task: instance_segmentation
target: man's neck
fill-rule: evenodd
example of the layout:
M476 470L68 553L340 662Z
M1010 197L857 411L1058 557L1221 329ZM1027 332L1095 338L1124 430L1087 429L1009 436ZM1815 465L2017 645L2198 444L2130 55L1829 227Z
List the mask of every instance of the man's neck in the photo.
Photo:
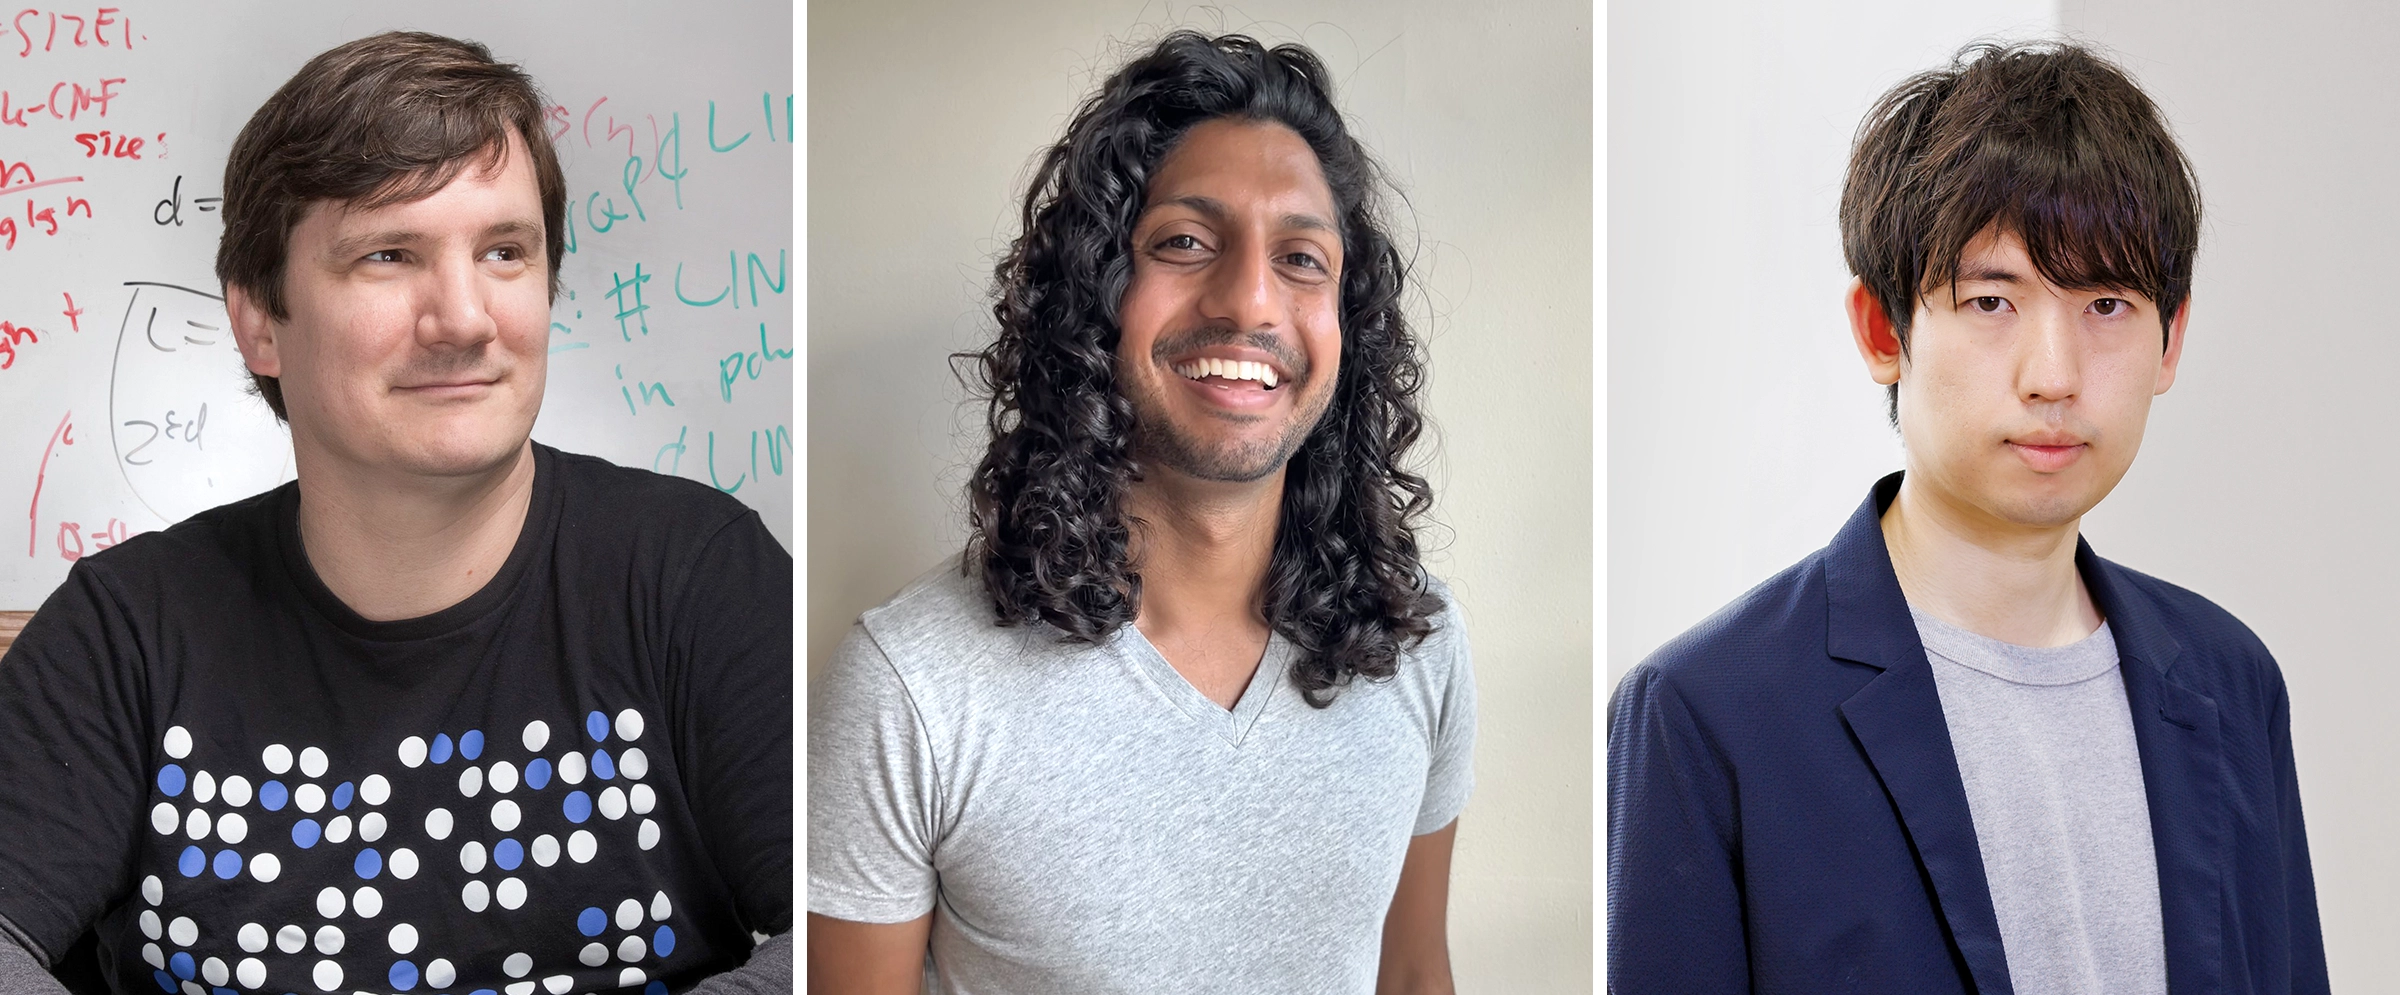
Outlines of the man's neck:
M1130 489L1123 510L1141 523L1135 528L1133 558L1142 578L1143 592L1135 625L1184 677L1222 706L1230 707L1247 685L1265 647L1268 631L1261 607L1280 517L1283 471L1246 485L1204 481L1157 469Z
M487 584L506 561L524 525L532 497L535 461L529 442L516 457L483 474L435 478L366 470L296 445L296 467L301 495L298 524L308 561L330 591L360 616L380 622L430 615L466 599Z
M2096 631L2102 619L2075 565L2080 518L2055 526L2029 526L2003 521L1922 487L1910 475L1880 521L1886 546L1904 595L1913 607L1979 635L2019 645L2042 647L2068 645Z

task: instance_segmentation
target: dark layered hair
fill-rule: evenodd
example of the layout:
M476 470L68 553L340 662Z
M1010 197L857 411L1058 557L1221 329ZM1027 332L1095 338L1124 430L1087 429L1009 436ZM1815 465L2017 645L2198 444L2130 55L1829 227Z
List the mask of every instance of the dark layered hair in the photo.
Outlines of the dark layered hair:
M237 136L226 165L221 212L224 226L215 264L220 283L245 289L277 321L290 317L282 288L291 234L313 205L325 201L364 211L420 199L440 190L465 169L498 170L504 163L511 129L527 149L542 203L550 298L559 293L559 266L565 251L565 180L544 126L544 102L532 79L515 65L496 62L484 45L421 32L388 32L339 45L312 58L256 111ZM287 416L278 378L252 374L258 392L280 420Z
M1278 529L1261 608L1266 622L1300 650L1291 678L1310 705L1324 708L1351 679L1392 677L1402 649L1428 635L1442 606L1420 565L1415 528L1432 503L1429 485L1405 461L1424 424L1417 400L1423 365L1401 307L1407 268L1380 221L1383 173L1348 129L1333 100L1327 68L1305 47L1181 31L1169 35L1111 77L1076 113L1062 139L1043 153L1023 204L1020 233L995 269L997 340L978 353L961 354L962 375L986 400L990 446L972 475L966 572L982 576L1000 625L1048 623L1073 640L1100 641L1134 620L1143 594L1123 499L1144 471L1136 452L1135 408L1117 385L1118 307L1132 275L1132 233L1151 177L1192 126L1216 119L1279 123L1311 147L1333 194L1343 246L1339 312L1342 356L1330 406L1287 465Z
M1841 199L1839 218L1846 261L1889 317L1905 356L1915 303L1942 285L1955 286L1962 253L1986 229L2016 235L2042 278L2063 288L2137 290L2158 305L2163 349L2170 325L2189 294L2199 235L2201 200L2191 169L2155 105L2121 69L2086 48L2067 42L1976 43L1962 49L1947 67L1911 76L1882 97L1859 126ZM1898 385L1889 387L1889 415L1897 426Z

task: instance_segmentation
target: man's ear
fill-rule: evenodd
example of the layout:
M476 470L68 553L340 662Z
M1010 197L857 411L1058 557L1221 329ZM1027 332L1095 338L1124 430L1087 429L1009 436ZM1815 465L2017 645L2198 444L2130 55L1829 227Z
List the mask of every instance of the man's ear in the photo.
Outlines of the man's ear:
M2165 346L2154 394L2164 394L2174 382L2185 340L2185 332L2191 308L2191 302L2188 295L2167 325Z
M1855 345L1866 364L1871 378L1878 384L1890 385L1899 381L1902 362L1901 345L1888 313L1860 278L1853 277L1846 295L1846 305Z
M240 352L249 371L261 376L280 377L281 373L278 349L278 335L281 330L280 324L272 319L254 295L238 285L226 284L226 308Z

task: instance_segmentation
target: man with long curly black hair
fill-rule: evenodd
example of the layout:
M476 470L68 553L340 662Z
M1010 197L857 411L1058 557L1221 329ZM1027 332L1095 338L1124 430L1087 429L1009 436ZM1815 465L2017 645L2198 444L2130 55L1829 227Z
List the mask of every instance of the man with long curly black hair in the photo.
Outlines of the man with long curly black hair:
M968 550L862 618L813 690L810 750L810 974L839 991L1128 991L1448 992L1445 909L1453 828L1469 792L1474 701L1464 633L1444 588L1421 568L1414 531L1431 495L1406 458L1420 431L1421 360L1401 307L1406 267L1379 220L1381 175L1334 105L1325 67L1303 47L1175 32L1109 79L1042 158L1022 210L1022 232L996 269L997 341L962 359L988 402L989 448L972 477Z

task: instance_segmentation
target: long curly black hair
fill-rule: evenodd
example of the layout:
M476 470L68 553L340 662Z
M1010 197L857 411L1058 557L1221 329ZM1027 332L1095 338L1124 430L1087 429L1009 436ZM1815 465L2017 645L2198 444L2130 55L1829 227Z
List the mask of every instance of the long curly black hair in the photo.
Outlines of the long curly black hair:
M1262 612L1267 623L1301 650L1291 677L1310 705L1323 708L1355 677L1390 678L1403 648L1425 638L1443 607L1421 567L1415 528L1432 503L1430 487L1404 460L1424 427L1417 401L1424 368L1401 306L1407 267L1380 223L1382 171L1350 134L1332 98L1327 68L1302 45L1267 47L1248 37L1178 31L1116 73L1076 114L1062 139L1044 152L1022 207L1022 231L995 269L997 340L980 352L961 354L963 375L986 401L990 446L971 478L967 573L981 572L1000 625L1048 622L1072 640L1100 641L1135 619L1142 591L1122 501L1143 470L1134 448L1136 409L1117 387L1118 306L1132 275L1131 237L1148 182L1161 162L1193 125L1218 118L1281 123L1311 146L1334 196L1346 262L1341 276L1339 377L1327 412L1289 462Z

